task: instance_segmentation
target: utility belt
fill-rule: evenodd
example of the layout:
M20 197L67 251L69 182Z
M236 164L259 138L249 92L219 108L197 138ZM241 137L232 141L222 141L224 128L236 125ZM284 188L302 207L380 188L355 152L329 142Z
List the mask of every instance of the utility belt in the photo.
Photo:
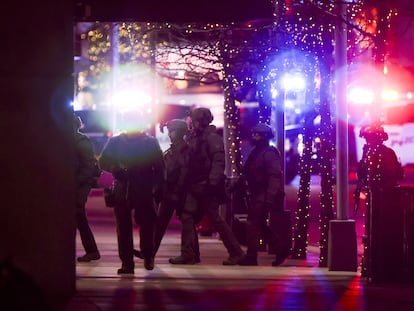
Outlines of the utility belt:
M152 178L151 171L142 169L143 170L129 169L120 169L113 172L113 175L115 179L122 183L128 183L126 182L137 183L141 183L145 184L149 182Z

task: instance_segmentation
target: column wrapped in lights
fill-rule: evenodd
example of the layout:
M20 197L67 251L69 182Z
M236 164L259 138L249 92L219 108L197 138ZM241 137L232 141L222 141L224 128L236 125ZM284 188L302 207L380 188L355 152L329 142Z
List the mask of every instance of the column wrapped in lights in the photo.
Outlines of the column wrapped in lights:
M332 98L330 94L332 78L332 74L331 69L333 65L333 34L329 31L325 31L322 35L322 43L318 51L319 56L320 86L320 105L319 107L321 119L320 126L320 169L321 181L320 204L320 234L319 245L320 249L319 264L320 267L328 267L328 243L329 227L330 221L334 218L333 211L334 206L333 189L333 178L332 163L335 152L334 146L332 140L332 136L333 130L330 105Z
M321 102L321 120L320 137L321 141L320 156L321 191L320 194L320 234L319 245L320 249L319 266L322 267L327 267L328 261L328 242L329 224L333 218L333 204L334 206L333 189L332 160L334 152L331 136L333 130L331 120L328 101Z
M240 137L238 124L239 122L239 111L235 104L233 82L234 78L233 75L224 69L225 74L224 75L223 85L224 93L224 126L225 124L224 133L225 143L227 155L226 159L229 163L226 163L226 172L227 176L231 178L240 176L241 161L240 144ZM225 68L229 66L229 64L225 64Z
M313 130L312 130L313 116L305 118L303 141L304 146L302 155L300 159L300 166L299 170L300 178L300 182L298 192L298 206L295 212L293 231L293 240L292 259L306 259L308 242L308 225L310 202L309 203L310 193L310 185L312 169L311 164Z

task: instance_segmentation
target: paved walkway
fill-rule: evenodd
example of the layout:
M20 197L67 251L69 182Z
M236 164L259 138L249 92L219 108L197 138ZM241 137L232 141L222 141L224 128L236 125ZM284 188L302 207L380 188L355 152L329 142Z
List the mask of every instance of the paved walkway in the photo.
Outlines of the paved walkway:
M155 269L151 271L144 270L142 260L136 259L135 275L119 277L116 272L120 265L117 250L115 227L111 209L104 208L101 196L93 196L88 203L89 217L102 257L98 262L77 264L77 294L64 311L114 310L118 311L129 310L226 310L283 310L323 310L404 311L414 311L414 286L409 284L370 284L356 272L330 271L326 268L318 268L319 251L317 245L311 243L306 261L289 259L278 267L272 267L271 262L274 258L266 252L261 252L259 256L259 267L222 266L221 262L228 256L219 238L215 237L200 237L201 263L196 265L172 265L168 263L168 258L178 255L180 247L180 238L177 222L172 223L162 243L155 262ZM77 236L77 253L81 256L83 249Z

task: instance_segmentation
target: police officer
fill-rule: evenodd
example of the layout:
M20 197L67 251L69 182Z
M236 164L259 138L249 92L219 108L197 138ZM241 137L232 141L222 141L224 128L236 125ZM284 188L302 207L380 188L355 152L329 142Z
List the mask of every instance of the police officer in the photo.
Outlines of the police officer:
M224 171L225 167L225 157L223 140L217 133L216 126L209 124L214 120L210 110L205 108L196 108L190 113L192 129L188 139L188 143L190 148L190 152L186 182L187 193L185 202L181 216L182 230L181 255L175 258L172 258L168 261L173 264L193 264L197 262L198 242L198 238L195 225L201 220L204 214L209 218L213 226L219 234L221 239L229 254L229 258L223 261L223 265L236 265L239 259L243 257L244 253L228 224L223 220L219 213L219 205L223 199L225 179Z
M151 271L154 267L154 234L157 217L156 205L161 201L164 183L164 166L163 155L158 141L153 137L145 133L146 126L140 123L139 119L122 122L126 132L117 136L112 137L107 143L103 150L99 161L101 168L113 174L115 181L114 189L115 201L114 212L116 221L119 256L123 266L118 270L118 274L134 273L133 236L133 225L130 212L134 212L134 219L140 230L140 246L144 259L144 268Z
M271 128L262 122L252 128L252 142L254 147L248 157L242 170L244 178L246 179L251 203L248 209L248 215L246 227L246 233L247 251L246 256L238 262L239 265L250 266L254 266L258 265L257 258L260 241L270 210L276 206L281 191L282 179L281 157L279 151L274 147L269 145L269 141L273 136ZM279 254L279 260L283 261L286 257L282 258L282 254Z
M171 143L170 147L164 153L164 157L166 173L166 182L164 195L159 210L155 233L154 246L154 255L156 255L163 237L173 214L175 210L177 217L181 217L186 193L185 182L188 165L189 147L187 143L184 139L188 132L188 127L186 122L181 119L174 119L167 122L168 135L170 139ZM141 251L136 250L134 253L136 257L143 258ZM196 255L196 261L200 262L198 248L197 246Z
M171 143L170 148L165 151L164 155L164 159L166 167L166 184L164 196L159 212L159 216L156 227L155 236L155 245L154 254L156 254L160 245L162 239L165 233L166 229L174 211L178 217L181 217L182 212L186 195L186 191L185 184L188 166L189 152L189 147L187 143L184 139L188 132L188 128L187 124L184 120L174 119L167 123L168 136L169 136ZM199 252L196 251L196 258L199 262Z
M73 116L73 123L75 147L75 160L76 194L76 222L82 244L86 253L82 256L77 258L77 262L88 262L100 259L100 256L94 236L88 222L85 207L86 202L91 189L96 183L98 173L96 171L100 169L97 166L97 161L95 157L94 147L88 136L87 136L79 131L83 126L81 118L75 114Z
M370 202L370 189L375 188L388 188L398 186L399 182L403 177L403 169L394 151L382 143L388 139L388 135L380 124L375 123L361 127L360 136L366 140L366 144L363 147L363 154L358 166L357 171L358 181L356 189L354 193L355 203L354 213L356 213L358 208L360 192L365 192L367 196L366 202ZM371 209L367 208L365 219L365 232L362 238L364 246L364 253L361 264L361 276L367 276L370 252L368 239L370 235L371 225Z

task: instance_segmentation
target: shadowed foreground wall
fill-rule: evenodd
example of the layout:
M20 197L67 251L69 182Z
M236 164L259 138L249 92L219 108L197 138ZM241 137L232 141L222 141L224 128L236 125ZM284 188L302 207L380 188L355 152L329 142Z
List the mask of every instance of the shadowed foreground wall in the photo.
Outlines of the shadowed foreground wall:
M75 244L74 197L72 167L72 152L68 138L68 104L73 93L72 70L73 63L72 48L72 1L57 1L49 0L38 2L24 0L17 2L9 2L2 9L1 27L0 106L1 115L0 130L1 195L0 210L0 264L2 268L0 287L0 309L4 310L31 305L30 310L50 308L55 309L75 292Z
M53 0L37 1L5 1L1 7L0 29L1 35L0 62L0 171L1 183L0 190L0 310L46 310L46 305L55 309L62 305L75 292L75 251L74 182L71 163L73 158L68 136L69 103L73 94L73 40L74 0ZM99 19L117 20L127 17L162 21L217 20L215 4L210 3L201 5L189 0L180 0L178 5L163 6L149 5L142 7L143 1L133 0L111 1L86 1L78 0L77 11L83 11L83 4L92 4L92 21ZM231 10L225 10L226 5L219 3L220 19L246 21L257 18L270 17L270 4L267 0L255 1L243 1L243 5L233 0L225 4L231 6ZM86 18L83 13L77 16L81 19ZM130 4L135 10L131 16ZM249 6L254 2L254 7Z

